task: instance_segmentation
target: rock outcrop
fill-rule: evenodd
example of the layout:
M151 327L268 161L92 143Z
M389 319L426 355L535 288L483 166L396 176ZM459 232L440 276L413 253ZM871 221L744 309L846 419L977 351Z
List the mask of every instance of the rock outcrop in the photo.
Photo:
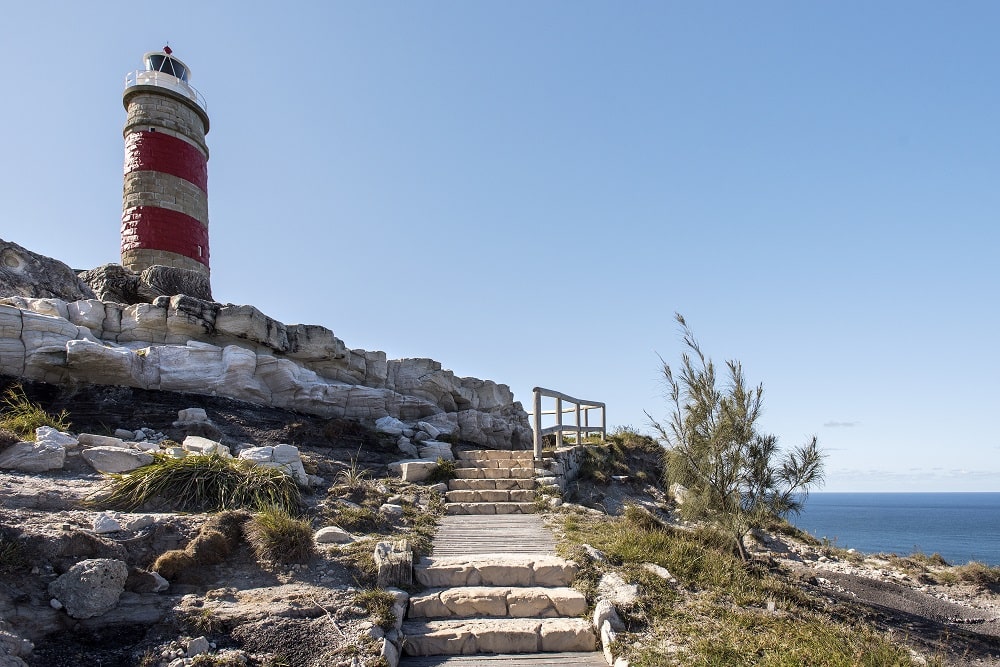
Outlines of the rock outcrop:
M432 359L387 360L385 353L350 349L330 330L320 326L279 323L252 306L224 304L185 295L157 296L149 303L126 304L96 298L77 280L77 294L63 286L56 296L36 296L58 292L54 289L19 290L0 282L0 373L56 384L89 383L223 396L320 416L372 421L388 416L414 424L413 437L437 432L485 447L524 449L532 444L527 415L506 385L474 378L459 378ZM150 291L149 280L136 282L106 266L96 270L106 277L99 292L117 298ZM35 254L26 259L11 260L11 264L36 262L47 267ZM26 284L43 268L24 271ZM62 283L68 283L71 270L62 265Z
M34 253L16 244L0 239L0 295L39 298L54 298L70 301L95 298L95 292L75 274L72 269L60 261Z

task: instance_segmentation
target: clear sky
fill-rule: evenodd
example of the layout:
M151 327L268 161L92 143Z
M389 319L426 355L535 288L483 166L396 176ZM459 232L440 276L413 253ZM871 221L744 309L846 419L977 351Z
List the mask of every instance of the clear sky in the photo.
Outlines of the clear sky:
M209 181L213 289L219 301L253 304L282 322L323 324L355 348L386 350L390 357L432 357L457 373L506 382L527 407L536 384L608 404L610 423L649 430L644 412L667 416L657 354L675 364L682 348L673 313L683 313L712 358L742 360L748 379L765 385L764 427L792 446L816 433L829 455L827 490L1000 490L1000 355L997 350L1000 187L1000 94L998 88L1000 4L991 1L683 2L498 1L370 2L9 2L0 25L3 101L0 105L0 236L83 269L118 260L123 155L121 95L125 73L139 68L142 54L168 43L189 66L211 114Z

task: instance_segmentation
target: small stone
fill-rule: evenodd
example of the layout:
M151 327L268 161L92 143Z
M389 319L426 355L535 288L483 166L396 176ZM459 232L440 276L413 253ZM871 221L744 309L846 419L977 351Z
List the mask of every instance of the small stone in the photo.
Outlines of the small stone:
M114 437L118 438L124 441L130 441L136 439L136 433L131 431L119 428L114 431Z
M186 657L193 657L209 651L210 649L209 643L206 637L201 636L189 641L187 645Z
M97 515L93 522L93 529L96 534L106 534L121 531L122 527L118 520L112 515L108 513Z
M334 543L334 544L347 543L354 541L353 536L347 531L337 526L330 526L319 529L315 534L314 538L317 543L323 544Z
M389 517L402 517L404 512L402 505L386 503L381 505L379 509L380 513Z
M59 610L63 608L63 604L56 598L52 598L49 603L52 608L56 610Z

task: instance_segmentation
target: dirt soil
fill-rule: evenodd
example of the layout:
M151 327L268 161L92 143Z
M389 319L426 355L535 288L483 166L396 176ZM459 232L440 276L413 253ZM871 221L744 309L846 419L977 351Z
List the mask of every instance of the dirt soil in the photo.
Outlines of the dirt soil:
M162 593L125 590L116 609L94 619L76 620L51 607L47 585L77 562L89 558L119 558L134 568L147 569L162 552L182 547L196 535L207 514L153 513L154 523L138 530L96 535L91 528L100 511L83 503L107 481L77 456L68 456L65 470L36 474L0 471L0 537L16 543L27 561L11 564L0 560L0 617L16 634L35 643L34 651L22 658L30 667L165 665L185 654L187 640L207 636L219 657L236 656L250 666L342 666L377 663L383 630L356 600L358 591L369 584L367 571L358 565L357 554L372 552L377 538L362 537L350 546L319 545L318 554L305 564L272 568L259 564L245 541L224 562L187 572ZM284 442L298 446L308 473L324 478L302 498L316 529L324 524L330 506L342 501L333 485L339 472L358 462L374 480L385 476L385 465L403 457L393 444L357 422L319 418L227 399L115 387L88 386L61 388L39 383L23 383L26 395L52 413L67 409L74 433L112 434L117 429L151 428L179 441L188 433L172 426L180 409L203 407L218 431L207 435L226 444L271 445ZM427 501L426 489L411 492L399 482L377 485L380 496L398 495L394 502L419 507ZM405 518L396 518L382 532L406 532ZM14 380L0 376L0 393Z

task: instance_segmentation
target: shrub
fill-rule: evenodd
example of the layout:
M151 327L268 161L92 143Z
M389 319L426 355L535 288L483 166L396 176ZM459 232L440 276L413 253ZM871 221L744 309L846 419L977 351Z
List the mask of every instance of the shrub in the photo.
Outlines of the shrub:
M0 428L12 432L22 440L34 441L35 437L35 432L38 427L49 426L61 431L66 431L72 426L68 420L68 412L64 410L57 415L52 415L46 412L40 405L29 400L20 384L15 384L7 389L0 400Z
M447 460L440 457L437 460L438 467L432 471L427 481L431 483L435 483L446 482L455 478L456 472L456 462L453 460Z
M354 507L345 505L338 508L335 517L336 524L342 528L351 532L367 533L376 531L386 523L385 519L379 512L368 507Z
M6 530L0 530L0 574L5 574L10 573L25 567L28 563L28 559L23 546L14 535Z
M224 561L240 542L243 532L242 525L250 517L246 512L234 511L226 511L209 518L201 527L197 536L189 542L183 550L171 550L160 555L151 569L170 581L184 571L198 566L213 565Z
M294 518L283 508L273 507L256 514L247 524L245 530L247 538L258 560L268 564L304 563L311 559L315 553L312 528L307 521Z
M203 512L237 508L260 510L267 507L280 507L290 511L298 508L300 497L299 490L293 479L278 469L257 465L249 461L212 456L189 456L178 459L156 454L154 463L127 474L112 475L109 485L96 496L95 503L112 509L133 510L148 504L165 507L175 511Z

